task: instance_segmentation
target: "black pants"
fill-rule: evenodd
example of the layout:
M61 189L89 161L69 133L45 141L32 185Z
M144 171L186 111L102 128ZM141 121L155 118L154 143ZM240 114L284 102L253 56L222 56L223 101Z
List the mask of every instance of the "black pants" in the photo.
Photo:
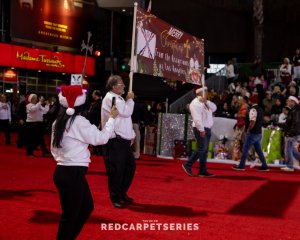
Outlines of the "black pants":
M5 120L0 120L0 127L1 131L3 131L5 135L5 142L6 144L10 144L10 127L9 120L7 119Z
M57 240L71 240L76 239L94 208L93 199L85 175L87 171L88 167L72 166L60 166L58 165L55 170L53 177L54 182L57 188L59 193L62 212L57 234Z
M48 151L46 147L44 136L44 130L45 132L44 126L42 122L26 122L26 141L27 155L33 155L33 150L34 150L36 146L40 145L43 153L44 154L48 153Z
M135 172L136 166L131 147L129 140L118 138L114 138L109 140L105 147L105 164L108 177L108 185L110 193L110 197L112 202L119 202L122 197L126 196L128 190L132 182Z
M18 134L17 143L17 147L20 148L25 147L26 145L26 130L25 121L23 125L19 124L17 127Z

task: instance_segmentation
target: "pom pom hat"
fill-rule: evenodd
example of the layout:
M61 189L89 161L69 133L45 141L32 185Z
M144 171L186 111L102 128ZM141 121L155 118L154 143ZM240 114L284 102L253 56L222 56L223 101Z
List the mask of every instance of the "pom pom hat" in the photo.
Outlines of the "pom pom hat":
M298 98L297 98L294 96L289 96L288 99L289 100L293 101L297 104L299 104L299 102Z
M30 94L28 97L28 102L31 103L32 98L37 97L37 95L35 94Z
M73 85L69 86L61 86L61 91L58 96L59 96L59 101L62 106L67 108L66 113L71 116L72 115L76 112L75 111L74 107L79 106L85 103L86 99L86 96L81 86L79 85Z

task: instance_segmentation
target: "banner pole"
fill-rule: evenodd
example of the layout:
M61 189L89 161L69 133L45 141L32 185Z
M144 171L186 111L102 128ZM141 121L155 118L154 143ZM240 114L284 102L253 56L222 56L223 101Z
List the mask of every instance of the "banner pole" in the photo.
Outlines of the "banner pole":
M130 67L130 71L129 78L130 76L129 88L129 92L132 92L133 79L134 67L134 53L135 47L136 29L136 22L137 8L138 4L136 1L134 4L134 11L133 22L132 39L131 54Z

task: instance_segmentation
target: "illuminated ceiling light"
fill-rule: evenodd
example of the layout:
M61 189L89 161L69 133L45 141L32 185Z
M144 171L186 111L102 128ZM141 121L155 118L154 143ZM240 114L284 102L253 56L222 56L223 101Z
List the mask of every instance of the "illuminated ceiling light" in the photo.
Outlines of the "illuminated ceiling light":
M12 70L16 68L12 67L11 67Z
M65 75L65 73L62 73L62 75Z
M126 9L122 9L122 12L126 12Z
M41 70L38 70L38 72L41 72Z

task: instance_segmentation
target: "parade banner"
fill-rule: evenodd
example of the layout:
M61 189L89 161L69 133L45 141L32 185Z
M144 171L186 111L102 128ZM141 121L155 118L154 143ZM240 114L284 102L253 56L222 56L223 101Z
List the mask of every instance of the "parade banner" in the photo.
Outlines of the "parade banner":
M204 79L204 41L184 32L177 28L167 23L148 12L146 12L140 8L137 8L136 27L136 61L135 72L161 77L174 80L178 80L194 84L200 85Z

